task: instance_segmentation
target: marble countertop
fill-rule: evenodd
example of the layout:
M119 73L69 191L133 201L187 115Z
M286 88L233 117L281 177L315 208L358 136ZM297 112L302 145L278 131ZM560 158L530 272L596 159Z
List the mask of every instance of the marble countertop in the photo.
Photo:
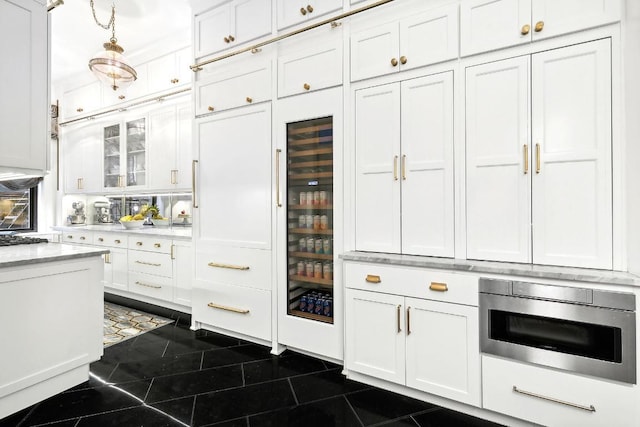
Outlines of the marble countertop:
M51 228L56 231L87 231L92 232L96 231L103 232L112 232L153 236L166 237L179 240L191 240L192 235L192 231L191 227L166 227L144 226L140 229L126 229L120 224L106 224L104 225L87 225L65 226L55 226Z
M462 272L516 276L528 278L538 278L585 282L590 283L635 286L640 286L640 276L624 272L581 268L548 266L516 263L478 261L444 258L404 255L395 254L360 252L345 252L339 257L345 261L373 263L393 265L437 269L443 269Z
M73 245L54 243L46 243L30 244L0 247L0 268L10 267L74 259L87 257L98 256L110 252L105 248L98 248L87 246Z

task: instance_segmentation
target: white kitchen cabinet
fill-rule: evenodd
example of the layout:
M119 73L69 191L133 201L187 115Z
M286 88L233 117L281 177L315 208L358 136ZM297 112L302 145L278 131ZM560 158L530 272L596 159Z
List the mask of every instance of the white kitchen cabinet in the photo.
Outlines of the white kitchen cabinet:
M89 83L76 87L70 89L64 92L60 104L60 118L63 120L73 119L74 117L87 115L101 108L102 92L101 83L97 80Z
M351 50L351 80L354 81L416 68L456 58L458 57L458 5L454 4L424 12L403 19L353 33L350 38Z
M171 254L173 259L174 283L174 303L191 307L192 299L192 284L194 273L194 264L193 249L191 241L179 240L174 240Z
M272 18L271 0L234 0L194 14L194 43L195 57L200 58L227 49L239 47L243 44L272 33Z
M110 124L103 125L102 129L103 163L103 191L121 191L125 189L140 189L148 186L148 159L147 116L139 113L135 116L126 116Z
M0 68L0 91L3 101L0 106L0 171L6 168L10 173L20 168L28 173L43 173L47 168L49 133L48 123L49 93L49 78L48 49L49 29L46 7L31 0L19 2L0 0L0 35L6 55Z
M103 255L104 269L104 274L103 283L105 288L123 291L127 291L128 287L128 261L127 254L128 238L127 234L122 233L102 232L97 231L92 233L92 245L109 248L109 253Z
M356 91L356 221L356 250L436 256L453 256L454 242L453 135L453 72L447 72L415 79Z
M192 112L190 104L179 104L149 111L148 141L149 145L149 189L163 190L172 189L178 189L191 190L191 162L192 158L191 129L191 120Z
M430 290L421 281L423 298L407 297L401 294L404 286L414 287L411 270L406 276L403 270L391 268L391 274L370 275L357 278L352 273L349 263L346 267L346 340L349 344L346 348L345 366L348 370L480 407L480 363L477 307L428 299ZM375 291L375 279L395 289L395 295ZM353 281L365 281L365 277L374 282L369 284L373 292L352 288L360 286ZM435 285L456 287L458 283L435 283ZM377 266L372 266L371 271L376 271ZM471 286L467 291L475 290Z
M128 291L165 301L173 302L173 261L171 256L172 240L156 237L146 237L137 236L129 236L128 243Z
M534 41L618 21L621 16L621 0L566 0L562 1L544 0L471 0L461 2L460 37L461 55L465 56Z
M342 0L323 0L319 1L309 0L302 2L298 0L277 0L276 8L277 12L277 26L279 30L320 17L331 12L341 11L343 4Z
M187 47L150 61L146 65L147 89L149 94L173 90L190 83L193 73L189 67L191 60L191 48Z
M101 188L101 133L101 126L93 124L83 124L75 126L62 128L60 136L63 158L63 164L64 190L66 194L87 193L99 192Z
M612 261L611 85L610 41L606 39L541 53L467 68L466 110L467 190L467 258L475 259L611 269Z

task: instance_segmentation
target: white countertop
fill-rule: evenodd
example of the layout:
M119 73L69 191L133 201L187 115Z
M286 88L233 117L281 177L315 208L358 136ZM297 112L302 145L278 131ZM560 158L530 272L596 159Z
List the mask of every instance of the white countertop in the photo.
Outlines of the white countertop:
M50 243L27 244L21 245L0 247L0 268L12 267L17 266L81 258L101 255L109 252L108 248L99 248L88 246L62 244L49 242Z
M181 240L191 240L192 234L192 228L190 227L179 226L169 227L145 226L139 229L126 229L120 224L106 224L104 225L93 225L55 226L51 229L58 231L85 231L112 232L165 237Z

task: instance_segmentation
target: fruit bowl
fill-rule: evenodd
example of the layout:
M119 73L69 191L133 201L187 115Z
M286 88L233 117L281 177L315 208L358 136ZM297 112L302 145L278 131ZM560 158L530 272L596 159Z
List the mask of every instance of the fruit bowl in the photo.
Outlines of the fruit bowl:
M165 227L169 226L169 224L170 220L168 218L162 219L158 219L152 218L152 221L155 226L161 227Z
M143 220L135 220L123 221L121 220L120 222L125 229L137 229L142 228L145 221Z

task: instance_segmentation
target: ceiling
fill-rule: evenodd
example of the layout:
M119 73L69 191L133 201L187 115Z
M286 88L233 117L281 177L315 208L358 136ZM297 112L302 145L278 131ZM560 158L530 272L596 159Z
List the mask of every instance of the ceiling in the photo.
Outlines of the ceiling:
M158 48L162 43L180 37L187 40L190 32L191 12L189 0L94 0L97 19L105 25L110 19L112 2L116 9L116 37L119 43L125 50L124 54L134 65L136 57L149 56L148 50L154 47ZM106 30L96 25L91 11L90 0L64 0L64 4L51 10L51 79L54 83L74 77L80 78L90 74L87 64L90 58L102 50L102 44L111 38L111 30Z

